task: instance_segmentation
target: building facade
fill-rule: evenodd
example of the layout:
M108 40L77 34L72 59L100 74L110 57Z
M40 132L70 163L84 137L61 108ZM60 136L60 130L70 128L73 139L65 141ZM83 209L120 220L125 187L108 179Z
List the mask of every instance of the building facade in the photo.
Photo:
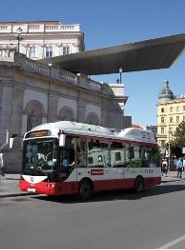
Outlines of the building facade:
M163 88L159 94L158 98L157 109L157 141L160 147L164 148L165 144L169 142L173 139L173 135L178 125L183 121L185 121L185 95L179 96L175 96L169 87L169 82L165 79L163 86Z
M123 111L127 98L124 94L124 87L120 84L110 84L97 82L86 76L82 76L57 68L59 67L49 66L28 58L24 55L11 50L5 58L0 57L0 142L1 146L7 144L9 139L12 135L17 135L15 139L13 148L4 147L5 166L7 172L20 172L21 168L22 140L22 135L33 127L43 123L64 120L68 120L120 129L131 126L131 117L125 117Z
M45 21L41 22L33 22L23 23L19 22L5 23L0 22L0 43L1 53L5 53L11 49L15 49L24 54L31 59L35 60L62 55L79 52L84 50L84 35L80 28L80 24L71 24L67 25L62 23L58 21Z
M36 126L45 123L66 120L98 125L120 129L131 126L131 117L124 116L124 110L126 102L128 98L124 94L124 86L121 84L110 84L97 82L84 75L76 74L58 68L53 65L44 64L38 61L40 59L79 52L84 50L84 35L78 24L70 25L64 25L59 22L50 22L9 23L0 23L0 146L3 147L4 154L5 168L7 172L20 172L22 163L22 138L24 133ZM16 136L12 150L8 147L9 139L12 135Z

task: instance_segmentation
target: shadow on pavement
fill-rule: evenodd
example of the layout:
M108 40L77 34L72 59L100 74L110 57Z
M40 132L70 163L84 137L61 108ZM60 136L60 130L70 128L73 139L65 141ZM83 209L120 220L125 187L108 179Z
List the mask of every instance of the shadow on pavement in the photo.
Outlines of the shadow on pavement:
M158 195L182 191L185 191L185 184L175 184L171 185L162 185L150 188L145 189L143 192L139 193L135 193L131 190L126 190L106 191L94 194L90 199L86 201L82 201L77 198L78 197L74 195L62 196L39 196L33 197L31 198L47 201L59 203L64 203L68 204L73 203L83 203L107 201L116 200L134 200L141 199L145 197L148 197Z

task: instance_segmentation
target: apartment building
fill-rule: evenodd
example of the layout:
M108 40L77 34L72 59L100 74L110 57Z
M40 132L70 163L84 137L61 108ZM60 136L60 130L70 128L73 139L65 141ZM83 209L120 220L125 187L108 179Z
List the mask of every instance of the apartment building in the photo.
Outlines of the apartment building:
M165 80L163 84L163 87L160 93L159 92L157 107L157 140L160 147L163 148L166 143L173 139L173 135L178 125L183 121L185 121L185 95L177 96L174 95L172 91L169 87L169 81Z

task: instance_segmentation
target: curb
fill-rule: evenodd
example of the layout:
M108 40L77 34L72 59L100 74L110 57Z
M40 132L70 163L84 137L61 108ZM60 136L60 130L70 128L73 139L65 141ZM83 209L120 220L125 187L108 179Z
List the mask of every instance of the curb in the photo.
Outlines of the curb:
M5 177L4 180L14 180L19 181L20 179L21 178L17 178Z
M174 182L185 181L185 179L174 179L170 180L162 180L161 183Z
M0 195L0 198L12 197L21 196L27 196L31 194L29 193L15 193L13 194L6 194Z

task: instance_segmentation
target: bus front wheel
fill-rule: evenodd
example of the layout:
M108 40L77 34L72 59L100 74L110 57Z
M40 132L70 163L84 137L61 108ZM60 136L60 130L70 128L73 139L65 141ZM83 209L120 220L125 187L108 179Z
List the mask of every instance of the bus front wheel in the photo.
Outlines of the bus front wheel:
M138 193L142 192L144 187L144 183L143 178L139 176L139 177L136 178L134 185L134 190L137 194Z
M89 180L83 180L80 184L79 190L79 194L78 195L81 200L85 200L89 198L90 198L90 197L92 193L92 186Z

